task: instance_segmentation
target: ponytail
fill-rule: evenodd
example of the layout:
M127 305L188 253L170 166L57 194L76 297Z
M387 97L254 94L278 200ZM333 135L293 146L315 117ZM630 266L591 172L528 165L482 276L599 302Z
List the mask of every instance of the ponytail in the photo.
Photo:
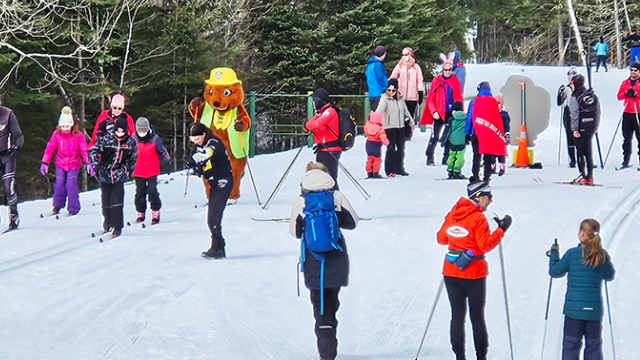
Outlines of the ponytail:
M583 264L588 265L594 268L603 263L606 259L605 251L602 246L601 239L599 233L600 229L600 225L595 219L586 219L581 224L580 229L584 231L588 238L589 239L581 244L581 251Z

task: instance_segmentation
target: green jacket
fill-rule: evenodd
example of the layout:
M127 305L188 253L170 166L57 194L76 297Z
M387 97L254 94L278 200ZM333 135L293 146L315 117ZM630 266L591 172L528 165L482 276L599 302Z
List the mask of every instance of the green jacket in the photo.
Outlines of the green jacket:
M550 254L549 273L553 278L559 278L568 273L567 291L565 299L564 309L563 313L573 319L579 320L596 321L601 321L603 314L603 302L601 290L603 280L610 281L615 277L615 270L611 261L609 254L605 252L606 260L595 268L588 265L583 264L581 252L581 246L579 246L569 249L560 260L558 250L552 250Z
M448 140L451 145L466 145L466 135L465 131L466 117L466 113L462 111L455 111L452 117L450 128L448 134Z

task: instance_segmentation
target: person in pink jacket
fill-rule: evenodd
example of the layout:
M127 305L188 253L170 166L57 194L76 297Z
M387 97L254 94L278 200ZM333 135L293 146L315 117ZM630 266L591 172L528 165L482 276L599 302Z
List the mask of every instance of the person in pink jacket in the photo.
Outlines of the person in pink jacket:
M398 90L404 97L406 106L412 117L416 117L416 109L419 103L423 102L424 96L424 82L422 70L415 60L413 50L407 47L402 50L402 57L398 63L394 68L390 77L398 80ZM406 140L410 140L412 136L411 126L407 123L405 127Z
M384 114L371 111L367 122L364 127L364 131L367 137L365 148L367 155L366 169L367 173L367 178L383 178L379 173L381 165L381 150L382 144L389 145L389 141L387 138L385 130L382 127L382 122Z
M70 216L77 214L80 210L79 194L77 180L78 173L82 166L83 160L85 164L90 164L87 153L88 149L85 137L79 130L79 126L72 116L72 109L66 105L61 112L57 126L48 142L42 158L42 163L40 167L40 171L44 176L48 170L48 166L52 156L56 151L56 178L54 184L53 209L52 212L54 215L59 213L60 209L64 208L67 197L68 199L68 211ZM87 167L88 174L93 176L94 174L92 167Z

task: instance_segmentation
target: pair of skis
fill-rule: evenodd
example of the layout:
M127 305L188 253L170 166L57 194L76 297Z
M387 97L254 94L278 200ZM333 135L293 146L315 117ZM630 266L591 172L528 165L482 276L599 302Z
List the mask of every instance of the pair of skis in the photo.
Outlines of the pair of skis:
M542 179L538 177L534 177L533 180L538 183L546 183L564 185L582 186L587 187L599 187L611 189L616 188L622 188L619 186L609 186L597 183L582 183L571 181L555 181L549 182Z

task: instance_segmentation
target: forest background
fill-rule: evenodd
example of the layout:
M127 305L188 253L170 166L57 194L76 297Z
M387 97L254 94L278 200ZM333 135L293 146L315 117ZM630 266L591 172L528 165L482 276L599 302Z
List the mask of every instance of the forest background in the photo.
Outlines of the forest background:
M53 174L42 176L38 171L45 145L56 125L61 106L70 105L84 130L90 134L99 112L107 108L109 96L120 91L127 97L126 111L134 117L147 116L172 156L172 169L183 168L187 138L182 136L185 128L192 120L187 111L189 101L202 93L204 81L213 67L230 67L236 70L247 94L252 91L256 93L256 153L279 151L302 143L304 139L294 136L271 136L278 125L292 124L295 132L307 118L305 97L280 97L273 94L305 94L320 86L327 88L331 94L363 95L367 90L363 72L375 45L385 45L388 50L386 65L388 74L400 58L401 48L411 47L429 82L438 63L438 54L460 49L465 60L475 56L478 62L504 61L525 64L579 64L581 59L571 19L574 13L585 49L602 35L610 47L610 61L616 64L616 25L622 37L640 24L640 4L625 0L338 0L195 0L189 1L143 0L0 0L0 88L3 105L13 109L25 136L25 145L19 154L16 174L20 201L50 196ZM362 98L343 98L338 105L362 112ZM475 54L466 47L464 37L470 28L477 34ZM94 179L82 178L82 188L98 186ZM358 123L365 121L360 113Z

